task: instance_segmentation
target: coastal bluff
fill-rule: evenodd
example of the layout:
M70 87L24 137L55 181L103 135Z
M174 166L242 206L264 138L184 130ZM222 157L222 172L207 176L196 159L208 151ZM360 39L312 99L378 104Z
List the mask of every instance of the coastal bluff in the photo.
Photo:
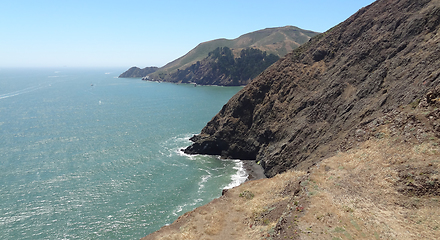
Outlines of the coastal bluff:
M440 4L438 0L379 0L361 9L348 19L324 33L317 36L282 58L253 80L230 100L197 135L191 138L194 143L184 150L189 154L208 154L260 163L268 179L250 181L224 192L222 196L203 206L182 215L173 223L145 237L146 239L440 239Z
M315 37L271 66L233 97L209 123L202 129L201 133L190 139L195 142L184 151L190 154L214 154L227 158L259 161L265 170L266 176L271 177L293 168L301 170L305 170L325 158L351 148L359 140L356 131L384 114L405 105L420 101L427 92L439 84L440 78L440 54L438 29L440 21L439 1L380 0L360 10L345 21L322 34Z

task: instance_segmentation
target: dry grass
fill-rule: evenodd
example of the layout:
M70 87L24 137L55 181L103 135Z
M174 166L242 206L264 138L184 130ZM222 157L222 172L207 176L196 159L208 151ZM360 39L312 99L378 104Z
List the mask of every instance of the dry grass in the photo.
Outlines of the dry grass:
M145 239L161 239L165 240L180 239L222 239L259 239L266 236L275 225L276 221L267 221L263 224L254 224L254 217L268 210L266 209L275 203L285 200L287 197L280 194L286 185L293 179L297 179L306 174L303 172L289 172L291 173L282 174L270 179L264 179L247 182L235 188L231 189L223 196L182 216L174 223L144 238ZM253 193L253 197L247 197L249 193Z
M399 180L397 169L407 166L418 168L428 165L432 166L438 159L437 150L430 144L422 144L411 147L407 145L395 144L390 139L369 140L360 147L325 160L311 170L309 181L310 204L305 215L299 222L300 230L309 229L309 233L303 235L303 239L440 239L440 213L439 196L405 196L397 191Z
M291 171L271 178L247 182L229 191L223 196L182 216L174 223L146 237L146 239L304 239L440 239L440 190L412 192L407 187L420 187L420 178L438 183L439 178L440 150L435 138L420 144L401 143L389 137L387 130L383 128L383 138L366 141L348 152L342 152L333 157L324 160L310 169L310 173ZM301 180L301 192L288 191L295 183L298 187ZM405 174L415 176L411 178L402 179ZM426 176L428 168L431 175Z

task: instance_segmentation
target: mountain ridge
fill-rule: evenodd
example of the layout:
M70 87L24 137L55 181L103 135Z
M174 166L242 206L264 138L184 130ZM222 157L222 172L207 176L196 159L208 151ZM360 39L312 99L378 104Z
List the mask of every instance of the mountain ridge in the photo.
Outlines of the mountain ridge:
M120 75L119 74L119 78L141 78L147 76L147 75L157 71L158 67L146 67L142 69L138 67L132 67Z
M162 80L165 75L175 73L178 69L182 70L194 64L198 61L201 61L208 56L209 53L219 47L227 47L233 49L235 54L239 54L242 49L249 48L255 48L264 52L265 51L269 54L274 54L278 56L283 56L295 48L308 41L313 36L317 35L319 33L308 30L304 30L293 26L283 26L285 27L268 28L244 34L234 39L229 39L221 38L200 43L194 48L184 55L168 63L153 73L149 74L150 79ZM128 76L126 73L124 76Z
M156 73L164 72L165 73L169 73L179 68L187 67L196 62L208 56L208 53L218 47L228 47L237 51L241 51L242 48L254 47L266 52L281 56L282 56L289 52L289 49L285 50L282 49L283 47L288 48L292 46L284 46L284 41L280 41L280 39L275 39L275 42L271 42L272 45L274 43L279 44L275 47L271 48L271 52L260 47L268 45L266 44L263 45L260 41L270 36L275 33L280 32L285 34L285 36L289 36L288 40L294 45L299 46L309 40L311 36L317 35L318 33L308 30L304 30L294 26L285 26L283 27L267 28L244 34L234 39L228 39L222 38L204 42L201 43L193 49L183 56L167 64ZM294 40L293 38L299 38ZM270 41L268 38L266 41ZM260 44L255 44L259 42Z

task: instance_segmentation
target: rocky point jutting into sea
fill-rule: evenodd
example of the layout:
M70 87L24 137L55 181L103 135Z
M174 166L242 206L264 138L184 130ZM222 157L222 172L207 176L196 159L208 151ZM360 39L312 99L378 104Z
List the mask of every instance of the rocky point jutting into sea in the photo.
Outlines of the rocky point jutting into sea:
M234 96L210 122L193 138L194 144L184 150L190 154L211 154L226 157L260 162L265 171L265 175L272 178L248 182L226 192L219 198L182 216L172 224L145 238L148 239L438 239L440 235L440 203L439 162L440 112L439 108L440 90L440 0L379 0L360 10L345 21L311 40L275 63Z

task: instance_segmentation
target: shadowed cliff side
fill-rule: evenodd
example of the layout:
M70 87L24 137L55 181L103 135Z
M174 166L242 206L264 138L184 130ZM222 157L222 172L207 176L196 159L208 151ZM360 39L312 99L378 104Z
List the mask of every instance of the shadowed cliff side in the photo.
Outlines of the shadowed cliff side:
M191 154L214 154L226 157L261 161L267 176L271 177L292 168L306 169L322 159L342 150L348 149L361 138L356 130L365 125L374 121L377 116L387 113L400 106L418 102L428 91L438 85L440 80L440 39L439 35L440 13L440 1L434 0L380 0L362 9L345 21L327 32L317 36L271 66L231 99L222 109L203 129L199 135L193 137L194 144L184 151Z
M177 71L171 74L166 75L161 79L166 82L185 83L195 83L201 85L238 86L247 84L253 79L279 59L279 57L273 54L268 54L258 49L250 48L241 50L237 57L230 48L226 47L220 47L209 53L208 57L196 63L185 69Z

